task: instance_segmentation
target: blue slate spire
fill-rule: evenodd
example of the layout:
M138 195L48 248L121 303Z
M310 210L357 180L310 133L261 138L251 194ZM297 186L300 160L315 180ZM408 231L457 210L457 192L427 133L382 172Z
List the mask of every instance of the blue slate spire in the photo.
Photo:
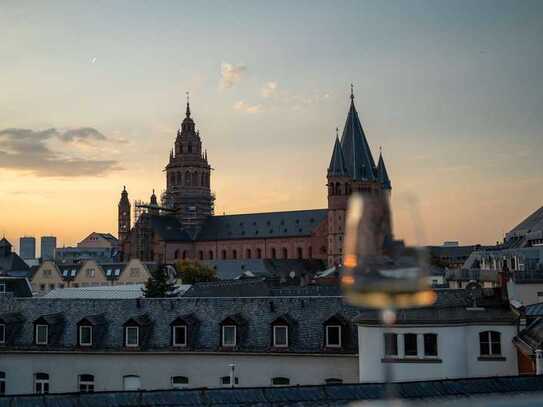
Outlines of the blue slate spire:
M354 102L353 88L351 84L351 102L349 111L341 139L341 144L348 172L351 177L356 180L373 181L377 181L375 161L372 156L371 151L357 113Z
M392 189L391 186L391 182L388 175L382 154L382 152L380 152L377 168L377 176L378 180L383 186L383 188L388 190Z
M338 130L336 127L336 138L332 155L330 163L328 170L328 176L347 176L349 175L345 164L345 160L342 149L339 139L338 134Z

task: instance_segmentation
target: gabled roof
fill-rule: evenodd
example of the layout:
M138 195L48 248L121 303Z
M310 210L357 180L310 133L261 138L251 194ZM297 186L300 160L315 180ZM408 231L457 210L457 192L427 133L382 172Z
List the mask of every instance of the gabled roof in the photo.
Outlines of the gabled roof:
M385 189L391 189L391 182L389 178L382 154L380 154L378 163L377 168L377 177L378 181L382 184Z
M543 344L543 318L537 318L517 335L513 340L513 342L517 347L520 351L529 356L535 356L536 350L540 349Z
M375 181L377 178L375 172L376 168L374 160L357 112L354 103L354 97L351 93L351 102L350 107L343 132L341 139L341 145L349 175L356 180L362 180Z
M313 210L304 210L277 212L233 215L212 216L207 219L198 235L196 236L196 240L200 241L213 240L226 240L256 238L291 237L298 236L310 236L315 230L327 217L327 209L315 209Z
M328 176L349 176L346 165L345 160L340 142L338 137L336 135L336 138L330 163L328 169Z

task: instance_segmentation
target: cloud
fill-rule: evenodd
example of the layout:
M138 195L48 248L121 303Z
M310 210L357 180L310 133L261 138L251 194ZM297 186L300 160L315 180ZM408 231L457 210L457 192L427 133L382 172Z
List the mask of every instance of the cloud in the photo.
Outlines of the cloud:
M59 140L66 142L75 142L79 141L82 142L86 142L94 140L99 141L105 141L106 137L102 133L97 130L93 128L88 127L79 128L68 130L63 133L58 135Z
M267 98L271 97L277 90L278 84L274 81L270 81L265 84L261 90L261 93L262 97Z
M120 169L118 162L114 160L90 159L78 155L78 150L71 145L75 142L87 143L91 141L97 143L103 143L109 140L95 128L80 128L68 130L63 132L53 128L44 130L36 131L28 129L9 128L0 131L0 168L19 170L43 177L90 177L106 175L112 171Z
M246 71L247 69L245 65L235 65L224 62L221 65L221 75L220 88L223 89L231 88L240 81L242 76Z
M259 104L255 105L250 105L247 103L243 101L238 101L233 106L235 110L241 111L247 113L257 113L262 111L263 110L262 105Z

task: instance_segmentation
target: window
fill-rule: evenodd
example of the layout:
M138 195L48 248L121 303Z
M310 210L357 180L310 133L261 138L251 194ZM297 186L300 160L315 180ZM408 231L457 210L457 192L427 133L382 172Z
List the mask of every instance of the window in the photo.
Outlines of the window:
M232 252L232 257L233 259L237 259L237 250L234 249Z
M391 333L385 333L384 335L385 351L385 356L398 356L398 347L397 334Z
M129 327L125 327L125 346L130 347L135 347L139 346L139 327L135 326L127 326Z
M273 386L286 386L290 385L290 379L285 377L275 377L271 379L272 385Z
M247 249L246 252L246 257L247 259L251 259L251 253L252 255L251 250L252 249Z
M282 251L282 255L284 259L287 259L288 257L288 252L287 248L283 248Z
M273 326L273 346L276 347L288 347L288 326L286 325L275 325L277 326Z
M303 257L303 249L300 247L298 247L297 250L297 255L298 259L302 259Z
M173 346L178 346L182 347L187 346L187 326L185 325L176 325L172 327L173 342L172 340Z
M277 249L273 248L271 250L271 255L272 259L275 259L276 257L276 250Z
M182 388L189 384L189 380L188 377L182 376L173 376L171 379L172 384L172 388L178 388L176 389Z
M49 392L49 375L45 373L36 373L34 376L34 387L35 391L33 391L37 394L48 394Z
M82 346L92 346L92 326L88 325L82 325L80 326L79 327L79 345Z
M35 328L35 343L38 345L47 345L48 343L48 325L36 325Z
M132 391L139 390L141 387L141 381L139 376L135 375L125 375L127 376L123 376L123 389L126 391Z
M223 325L222 328L222 346L229 347L237 346L236 345L236 335L237 327L234 325Z
M337 348L341 347L341 326L339 325L329 325L327 326L326 327L326 346L329 347L337 347Z
M226 250L222 250L221 252L221 256L224 261L226 258Z
M438 355L438 351L437 334L428 333L423 335L424 341L424 356L428 356L433 357Z
M4 395L6 390L5 376L5 372L0 371L0 395Z
M88 393L90 392L94 392L94 376L89 374L83 374L79 376L79 391L82 392Z
M203 260L204 258L204 252L200 250L199 253L199 260Z
M262 250L261 248L257 248L257 258L260 259L262 258Z
M222 385L229 386L231 385L231 377L229 376L223 376L222 378L221 376L221 381ZM234 381L236 386L237 385L239 384L239 378L237 377L236 376Z
M480 347L480 356L501 356L501 342L500 338L501 334L496 331L486 331L479 333Z
M213 251L209 251L209 256L208 256L210 260L214 260L213 259L214 256Z
M6 341L6 328L4 324L0 324L0 344L4 344Z
M325 380L325 384L329 385L338 384L342 384L343 382L343 380L338 378L328 378L326 379Z
M405 356L416 356L418 355L417 344L417 335L412 333L406 333L408 334L404 334L404 352Z

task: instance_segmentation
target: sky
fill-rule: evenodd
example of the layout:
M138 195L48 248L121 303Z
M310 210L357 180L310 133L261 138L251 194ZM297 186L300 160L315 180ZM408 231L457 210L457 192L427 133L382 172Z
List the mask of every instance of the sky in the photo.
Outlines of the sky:
M17 248L20 235L56 235L60 246L74 245L92 231L117 233L117 204L124 184L131 199L148 199L153 189L165 189L164 168L185 110L186 92L190 92L191 110L213 169L212 188L216 194L216 214L326 208L326 175L337 127L343 128L348 109L350 84L354 85L356 106L375 158L381 146L393 186L392 199L396 236L414 244L439 244L446 240L458 240L461 244L493 243L543 203L543 41L543 1L436 0L370 1L57 1L53 2L4 0L0 6L0 230Z

